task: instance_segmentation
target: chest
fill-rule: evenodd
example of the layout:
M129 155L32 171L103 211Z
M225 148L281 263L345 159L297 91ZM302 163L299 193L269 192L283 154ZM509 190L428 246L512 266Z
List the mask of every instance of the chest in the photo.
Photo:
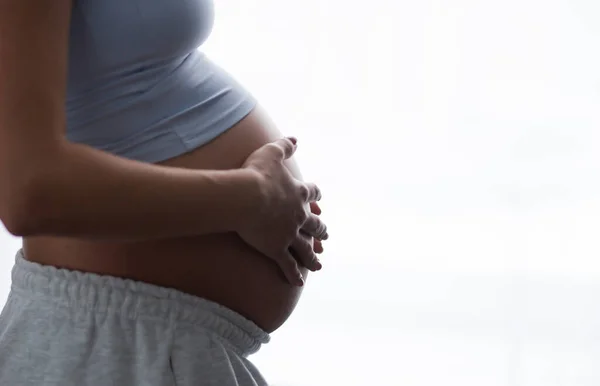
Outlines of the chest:
M167 60L189 52L201 45L210 34L214 19L212 0L75 0L71 20L70 43L70 61L72 66L98 70L124 66L133 63L143 64L154 61Z

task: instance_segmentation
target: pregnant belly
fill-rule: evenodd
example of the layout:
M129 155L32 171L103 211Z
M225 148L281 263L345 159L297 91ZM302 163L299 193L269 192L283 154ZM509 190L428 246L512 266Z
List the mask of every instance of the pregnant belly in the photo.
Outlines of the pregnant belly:
M281 326L293 311L300 296L302 288L289 285L274 263L248 246L234 233L172 239L129 243L102 243L71 239L39 237L24 240L25 254L29 260L64 268L133 279L179 290L217 302L245 316L270 333ZM160 164L176 167L200 169L230 169L240 167L250 153L265 144L281 137L281 133L258 107L232 128L210 143L189 153L166 161ZM289 159L287 166L297 178L301 177L295 162ZM307 270L302 272L306 278Z

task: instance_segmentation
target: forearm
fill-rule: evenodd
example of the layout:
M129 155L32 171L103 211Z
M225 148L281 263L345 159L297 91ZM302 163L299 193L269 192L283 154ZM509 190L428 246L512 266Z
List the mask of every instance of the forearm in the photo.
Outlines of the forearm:
M29 219L23 222L23 236L41 235L101 239L134 240L163 238L233 231L240 219L247 215L258 196L258 186L252 175L241 170L229 171L207 171L183 169L147 164L122 158L81 145L67 144L61 150L58 155L33 188L25 214Z

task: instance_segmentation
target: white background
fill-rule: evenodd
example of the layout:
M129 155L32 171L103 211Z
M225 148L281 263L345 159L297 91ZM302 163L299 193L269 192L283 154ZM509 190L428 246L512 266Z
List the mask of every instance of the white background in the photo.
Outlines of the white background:
M592 386L600 385L600 150L600 3L592 0L419 0L324 1L218 0L216 26L205 50L256 95L285 133L299 136L299 157L306 177L319 183L325 194L322 207L331 231L321 272L310 277L305 294L295 314L253 360L276 386L329 385ZM10 270L19 241L0 233L0 304L4 303L10 284Z

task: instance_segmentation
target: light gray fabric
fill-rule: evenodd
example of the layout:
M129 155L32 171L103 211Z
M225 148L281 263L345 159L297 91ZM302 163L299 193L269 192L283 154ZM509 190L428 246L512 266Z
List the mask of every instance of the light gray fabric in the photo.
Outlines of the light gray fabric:
M167 386L260 386L268 384L247 357L269 341L269 335L253 323L231 310L209 301L170 289L124 279L59 269L26 261L19 250L12 273L12 288L7 302L0 316L0 385L13 386L78 386L91 385L114 386L154 385Z

